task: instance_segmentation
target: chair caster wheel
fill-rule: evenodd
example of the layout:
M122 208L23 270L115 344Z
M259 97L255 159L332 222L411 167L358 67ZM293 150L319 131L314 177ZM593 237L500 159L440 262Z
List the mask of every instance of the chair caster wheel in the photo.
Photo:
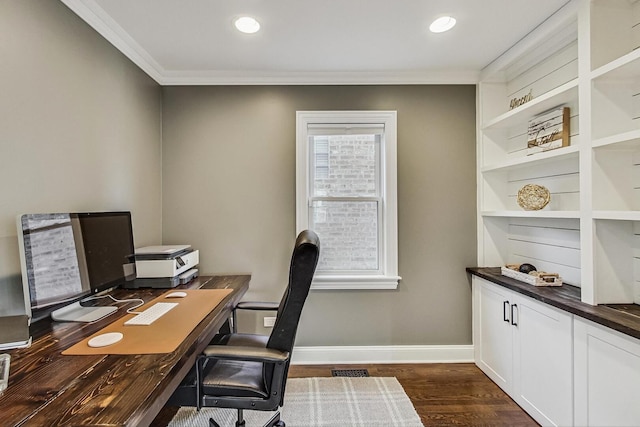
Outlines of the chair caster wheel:
M274 423L274 427L286 427L286 425L284 421L281 420L279 421L275 424Z

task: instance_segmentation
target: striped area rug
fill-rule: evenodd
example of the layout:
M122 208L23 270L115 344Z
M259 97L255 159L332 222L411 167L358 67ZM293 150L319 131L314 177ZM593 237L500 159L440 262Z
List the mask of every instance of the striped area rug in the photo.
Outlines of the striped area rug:
M397 379L392 377L341 377L288 379L284 406L281 410L281 419L286 422L287 427L376 427L380 426L419 427L423 426L412 404ZM208 419L212 416L222 427L235 426L236 410L206 408L198 412L193 408L181 408L171 421L169 427L185 427L208 426ZM245 419L248 427L261 427L269 418L272 413L256 411L245 411Z

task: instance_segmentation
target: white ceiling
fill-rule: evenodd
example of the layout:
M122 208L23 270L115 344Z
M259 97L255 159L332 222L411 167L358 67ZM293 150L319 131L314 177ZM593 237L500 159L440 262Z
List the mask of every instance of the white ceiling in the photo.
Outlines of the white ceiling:
M160 84L247 84L396 83L475 83L480 70L563 6L568 0L181 0L61 0ZM262 27L260 32L251 35L239 33L233 26L233 18L247 14L259 19ZM452 31L439 34L429 32L428 27L432 20L448 13L459 21Z

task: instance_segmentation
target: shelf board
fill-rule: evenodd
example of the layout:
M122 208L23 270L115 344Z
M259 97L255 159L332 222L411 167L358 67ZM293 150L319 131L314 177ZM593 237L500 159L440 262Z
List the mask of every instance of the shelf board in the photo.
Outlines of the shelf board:
M632 221L640 221L640 211L593 211L593 218L596 219L609 220Z
M618 79L631 78L640 76L640 49L637 49L604 65L591 72L591 76L592 80L605 79Z
M592 145L593 148L629 149L635 149L640 148L640 129L630 131L606 137L593 140Z
M483 130L502 128L507 128L519 123L524 123L534 116L557 106L568 102L577 99L578 95L578 79L576 78L532 100L521 106L507 112L485 123Z
M508 217L541 218L561 218L580 219L580 211L553 211L549 210L533 211L517 211L503 210L501 211L482 211L481 214L484 217Z
M489 165L481 168L481 173L490 172L503 171L511 169L516 169L522 167L527 167L549 161L556 160L573 156L577 157L579 150L579 144L569 146L543 152L528 156L523 156L507 160L507 161Z

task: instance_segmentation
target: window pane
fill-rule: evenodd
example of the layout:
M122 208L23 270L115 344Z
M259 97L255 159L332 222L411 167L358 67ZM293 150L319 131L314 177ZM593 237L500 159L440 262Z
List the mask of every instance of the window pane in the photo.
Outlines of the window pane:
M337 197L372 196L378 196L377 173L378 163L377 146L377 135L332 135L330 136L312 136L312 146L315 160L312 182L312 195L318 197L328 196Z
M330 271L345 270L378 270L378 203L374 201L315 201L312 206L311 213L311 227L319 236L322 243L321 255L318 270Z

